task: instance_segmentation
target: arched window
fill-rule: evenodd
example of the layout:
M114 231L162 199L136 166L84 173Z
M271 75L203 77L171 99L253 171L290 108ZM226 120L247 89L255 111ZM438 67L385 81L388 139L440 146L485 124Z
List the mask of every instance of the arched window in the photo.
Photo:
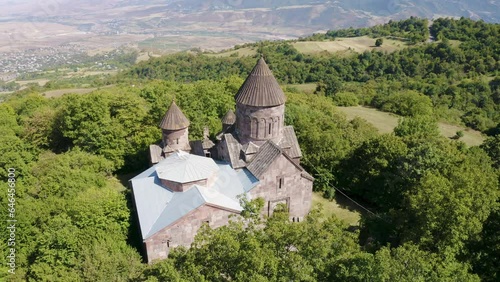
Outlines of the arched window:
M266 134L266 121L265 119L261 119L259 123L258 134L258 138L261 139L265 138Z
M273 118L271 117L267 119L267 126L266 131L267 129L266 136L269 137L273 137L274 135L274 131L275 131L273 122Z
M251 127L251 137L256 138L257 138L258 132L258 120L256 118L252 118Z

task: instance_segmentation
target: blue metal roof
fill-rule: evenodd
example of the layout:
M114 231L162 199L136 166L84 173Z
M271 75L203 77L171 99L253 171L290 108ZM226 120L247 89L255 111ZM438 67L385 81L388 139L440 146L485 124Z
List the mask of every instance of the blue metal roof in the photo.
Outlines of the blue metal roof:
M161 179L163 179L179 183L187 183L205 179L208 178L219 170L219 168L216 164L213 159L209 158L186 153L182 151L178 151L161 161L155 166L157 174Z
M185 192L174 192L162 185L157 173L157 168L158 164L150 168L132 179L131 182L143 240L148 238L164 228L174 223L192 211L205 204L207 204L236 211L242 210L237 196L248 192L259 183L258 179L254 176L245 168L237 171L231 168L230 163L218 161L214 163L218 166L217 179L214 184L209 187L194 185ZM169 157L161 162L168 161Z
M131 180L137 212L138 214L140 227L143 238L145 238L153 225L158 219L165 208L174 196L173 192L161 186L160 178L154 177L137 178L137 177Z
M190 189L184 192L176 193L169 204L165 206L161 214L148 232L144 239L146 239L166 227L170 225L181 218L185 215L199 207L205 203L205 201L198 189Z

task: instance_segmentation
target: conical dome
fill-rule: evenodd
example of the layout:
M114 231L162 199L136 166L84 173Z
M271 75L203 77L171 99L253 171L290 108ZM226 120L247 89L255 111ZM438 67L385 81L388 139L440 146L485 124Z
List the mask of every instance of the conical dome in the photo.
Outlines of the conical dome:
M281 105L285 103L285 96L281 88L263 58L260 58L258 62L249 75L237 93L235 98L237 103L245 105L260 107L268 107Z
M236 116L232 110L229 110L223 118L222 121L223 124L230 125L234 124L236 121Z
M160 128L167 130L177 130L185 128L189 126L190 124L189 120L186 117L182 112L175 102L172 102L172 103L162 120L160 124Z

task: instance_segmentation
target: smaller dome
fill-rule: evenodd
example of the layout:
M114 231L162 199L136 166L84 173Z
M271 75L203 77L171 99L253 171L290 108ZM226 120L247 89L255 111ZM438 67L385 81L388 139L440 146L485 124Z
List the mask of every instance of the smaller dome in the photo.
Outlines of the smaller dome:
M156 166L156 173L160 179L180 183L187 183L207 179L219 170L219 168L213 159L190 154L182 151L177 151L165 159L159 162Z
M162 120L160 124L160 128L167 130L177 130L181 129L186 128L190 125L189 121L176 104L175 101L173 101L165 115Z
M236 117L235 113L231 110L229 110L223 118L222 121L223 124L227 125L231 125L235 123L236 121Z

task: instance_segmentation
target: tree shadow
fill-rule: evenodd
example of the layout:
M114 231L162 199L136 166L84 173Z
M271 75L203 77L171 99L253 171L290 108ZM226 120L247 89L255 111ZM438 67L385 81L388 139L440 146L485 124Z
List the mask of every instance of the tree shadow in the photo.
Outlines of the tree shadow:
M340 207L348 210L353 212L357 212L361 214L361 216L366 216L369 214L367 210L361 207L353 201L355 201L364 207L370 210L374 209L367 203L360 199L353 197L349 196L349 198L342 194L336 191L335 194L335 200L339 206Z
M129 224L127 238L127 244L134 248L141 255L143 263L146 263L146 255L143 242L142 237L140 230L138 217L134 202L133 195L129 181L132 178L141 172L135 172L133 173L123 174L117 176L121 184L125 186L126 190L123 192L125 196L127 203L127 207L131 213L129 219Z

